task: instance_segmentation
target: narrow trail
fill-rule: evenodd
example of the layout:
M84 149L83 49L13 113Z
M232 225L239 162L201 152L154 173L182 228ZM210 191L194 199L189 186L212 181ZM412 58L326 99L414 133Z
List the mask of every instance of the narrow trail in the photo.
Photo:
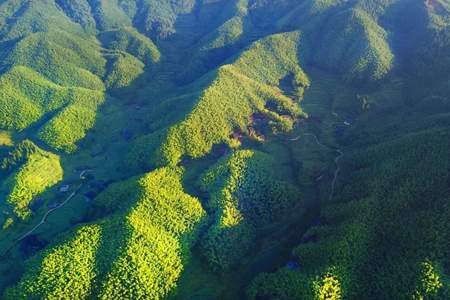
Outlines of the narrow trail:
M41 219L39 223L37 224L30 230L14 241L14 243L2 254L4 255L10 251L15 245L33 233L40 227L44 224L45 224L49 215L55 211L65 206L72 198L76 196L79 191L80 191L84 184L84 180L86 179L84 175L89 172L91 172L91 170L85 170L80 173L79 177L82 181L75 189L63 202L52 208L47 211Z
M24 239L30 235L46 222L48 216L53 212L63 207L76 195L79 190L83 185L84 184L80 184L65 200L57 206L53 208L48 210L42 218L40 222L34 227L29 231L16 240L15 243L19 242Z
M344 157L344 153L341 148L336 148L328 146L320 142L320 141L316 135L311 133L303 133L294 138L289 139L289 141L295 141L299 140L302 136L305 136L312 137L317 145L328 150L330 150L337 153L337 155L334 160L335 168L335 170L333 174L333 178L331 182L331 187L329 196L329 200L332 200L333 196L334 196L335 186L341 169L339 163L339 161ZM347 126L350 126L345 122L336 122L330 125L334 126L334 125L341 124L341 123ZM338 113L332 112L332 116L339 117Z

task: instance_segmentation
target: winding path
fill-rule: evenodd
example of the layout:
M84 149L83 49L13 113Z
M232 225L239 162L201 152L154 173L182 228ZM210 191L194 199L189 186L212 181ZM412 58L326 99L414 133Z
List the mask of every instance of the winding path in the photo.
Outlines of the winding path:
M84 175L88 172L91 172L91 170L85 170L80 173L79 177L82 181L70 195L61 203L55 207L48 210L44 215L38 224L37 224L29 231L16 240L15 241L4 253L5 254L19 242L29 236L34 232L47 221L48 216L53 212L63 207L74 197L75 197L80 190L83 186L84 184L84 180L86 179Z
M81 188L84 184L80 184L64 201L55 207L48 210L44 215L39 223L29 231L15 241L15 243L19 242L24 239L30 235L46 222L48 216L54 211L65 206L77 193Z
M331 188L329 198L331 201L334 195L334 194L336 182L340 171L339 161L343 158L344 154L344 153L341 149L328 146L320 142L320 141L316 135L311 133L303 133L294 138L288 139L291 141L295 141L299 140L302 136L306 136L313 137L317 145L318 145L329 150L331 150L337 153L337 155L334 160L334 163L336 167L334 173L333 178L331 184ZM339 117L338 113L332 112L332 116ZM337 122L339 123L333 123L332 126L336 125L337 124L341 124L341 122ZM342 122L343 125L349 126L346 122Z

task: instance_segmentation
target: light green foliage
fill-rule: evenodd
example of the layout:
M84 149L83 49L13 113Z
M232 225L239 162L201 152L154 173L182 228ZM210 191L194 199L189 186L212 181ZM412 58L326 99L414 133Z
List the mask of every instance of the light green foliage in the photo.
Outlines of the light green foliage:
M175 289L177 281L189 256L189 249L196 239L198 228L206 214L197 199L184 193L181 183L182 169L161 168L140 178L133 178L125 182L112 185L94 201L97 210L104 206L110 210L103 214L109 216L97 225L85 226L78 230L74 237L44 252L42 260L38 257L31 262L27 272L18 285L6 292L7 299L64 299L70 295L77 299L84 299L88 297L103 299L163 299ZM132 208L127 210L131 203Z
M450 4L448 0L419 1L403 0L136 0L0 0L0 156L1 244L6 247L41 220L30 219L22 223L34 210L63 199L52 188L63 176L59 157L42 150L27 139L39 138L54 150L60 150L68 181L78 177L78 169L88 165L93 171L76 195L65 207L52 212L39 229L0 258L0 287L2 299L241 299L244 286L256 275L247 292L249 299L311 300L364 299L450 299L448 272L449 261L449 129ZM44 240L52 243L42 252L33 255L35 248ZM296 124L299 138L277 133L290 131ZM199 201L183 189L202 196L208 217ZM330 180L337 174L334 194L329 198ZM334 164L334 147L346 153ZM321 146L300 133L316 134ZM312 87L300 109L299 103L310 83ZM304 110L312 113L310 120L300 120ZM73 222L89 222L71 232ZM288 262L297 261L269 274L273 269ZM84 197L99 194L93 201L83 201ZM198 259L189 260L193 246ZM68 232L62 241L54 233ZM106 88L116 97L107 99ZM178 164L188 167L185 175ZM20 263L32 254L30 262Z
M20 38L36 32L44 32L55 28L77 34L82 33L82 27L74 23L56 6L55 1L49 0L36 1L12 0L5 0L0 3L0 25L1 23L0 38L3 40ZM17 16L12 19L11 16Z
M0 131L0 147L3 146L13 146L13 144L14 144L10 134L9 133L4 131Z
M267 84L276 86L280 84L280 80L291 74L294 74L294 87L305 87L309 86L309 80L301 68L298 57L301 44L301 36L299 32L289 32L291 33L275 34L254 43L248 50L243 52L233 64L237 68L246 76L254 80Z
M8 217L5 221L2 226L2 230L6 230L7 229L14 224L14 219L10 217Z
M102 56L99 45L95 38L84 33L78 25L70 21L52 1L43 1L20 4L12 0L1 3L12 11L16 11L21 17L14 21L8 22L9 26L5 28L5 32L15 35L14 31L19 29L23 26L29 26L34 29L30 32L25 32L26 36L16 41L8 41L8 51L2 53L2 66L6 72L0 77L0 127L13 130L24 130L34 124L45 127L39 133L40 138L58 150L74 151L75 143L84 137L86 130L93 126L96 115L96 109L104 97L97 91L102 91L106 88L99 77L103 77L106 60ZM91 92L77 87L81 87L97 90ZM51 119L50 123L43 124L45 119ZM52 119L54 114L58 115Z
M430 299L434 297L439 296L438 292L443 288L442 278L435 266L429 261L425 261L421 263L421 269L420 280L417 289L413 295L413 299L417 300Z
M295 85L302 88L308 85L307 78L298 65L297 54L298 33L289 34L270 37L260 42L255 43L251 48L243 52L233 64L224 66L220 68L213 83L204 91L189 116L182 122L170 128L167 139L161 149L163 161L172 164L177 164L182 156L199 157L208 153L214 144L225 143L233 145L230 136L233 132L238 131L246 133L250 124L250 118L253 113L261 112L270 120L277 124L283 130L293 126L283 114L295 117L301 116L302 112L296 103L285 95L276 87L282 79L289 75L294 73ZM269 100L275 102L282 110L274 113L265 107Z
M105 299L137 299L141 298L154 299L162 299L175 288L176 284L187 258L189 248L196 235L196 229L205 213L197 199L184 193L181 184L181 169L162 168L150 173L139 180L140 190L137 203L126 217L126 226L128 233L126 237L126 245L120 255L114 263L103 285L100 298Z
M5 295L7 299L15 300L22 299L87 299L90 294L92 285L96 276L95 256L100 243L102 232L101 226L95 225L88 225L80 228L65 242L51 248L29 262L29 267L27 272L18 285L6 291Z
M102 92L88 90L80 88L65 88L52 83L30 69L23 67L15 67L0 77L0 111L1 116L0 127L19 130L23 130L53 111L60 109L56 116L47 123L40 132L39 137L57 150L71 151L75 150L75 143L84 137L87 130L93 126L98 106L103 102L104 96Z
M39 138L57 150L62 150L68 152L74 152L77 148L76 143L85 137L87 131L94 126L96 118L96 113L99 107L104 102L104 95L102 92L80 89L73 89L69 95L70 99L70 104L63 109L45 125L39 130Z
M180 246L175 237L150 225L146 227L134 228L134 234L131 235L124 252L114 263L111 272L107 277L101 294L99 299L161 299L173 289L182 269L181 252Z
M66 86L75 86L98 90L103 90L104 86L100 79L104 72L105 59L101 55L99 46L92 38L84 37L72 34L59 30L51 30L51 31L37 33L30 35L18 42L6 59L6 62L12 65L22 65L31 68L58 84Z
M28 140L26 140L19 143L9 151L9 152L6 156L2 158L0 165L0 170L8 172L24 163L31 155L36 153L41 150L32 142Z
M161 56L160 52L154 43L150 39L136 31L135 29L131 28L125 28L119 30L107 31L100 34L99 38L105 48L127 52L140 60L147 65L150 65L159 61Z
M128 217L128 220L132 226L137 226L139 222L145 222L149 221L155 225L174 235L177 238L185 234L192 234L196 225L204 215L204 212L199 201L195 198L185 193L181 184L182 169L163 168L152 172L140 179L140 185L142 192L139 196L139 202Z
M235 44L242 36L244 32L244 21L242 17L237 16L230 19L220 26L217 30L217 32L215 32L209 36L205 37L202 43L203 45L201 50L217 49Z
M314 298L318 300L338 300L343 299L342 294L340 282L338 277L334 273L332 268L326 274L314 281L313 285L315 297Z
M59 157L51 153L50 153L37 148L31 154L27 155L23 164L19 169L8 177L3 184L3 189L8 191L7 201L13 208L16 215L22 219L25 219L29 217L31 213L29 206L35 196L41 193L61 180L63 175L63 171L61 167Z
M0 77L0 126L4 128L20 130L24 129L41 118L44 114L60 107L66 103L67 90L45 79L35 72L25 67L15 67Z
M133 83L144 71L144 63L132 56L128 54L124 53L118 53L113 56L109 71L105 79L105 84L107 88L122 88L127 86Z
M202 242L203 251L209 262L216 269L227 269L237 263L247 252L256 236L256 230L264 226L275 223L284 218L288 218L289 210L299 205L298 198L298 190L293 186L285 182L273 178L273 171L277 165L265 154L243 149L223 159L202 177L202 187L210 193L209 209L215 212L215 221L208 231L205 238Z

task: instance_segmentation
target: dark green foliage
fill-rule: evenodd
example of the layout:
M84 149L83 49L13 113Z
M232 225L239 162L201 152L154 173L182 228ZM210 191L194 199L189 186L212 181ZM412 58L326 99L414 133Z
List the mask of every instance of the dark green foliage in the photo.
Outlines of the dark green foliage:
M387 12L386 7L400 1L379 1L375 4L371 1L355 1L350 4L346 1L334 0L325 1L321 0L305 1L295 4L290 1L277 1L281 3L271 3L264 1L258 1L254 8L255 13L260 13L264 16L264 11L274 6L280 6L278 12L282 12L284 7L287 11L281 18L274 14L276 26L287 30L292 30L292 28L300 28L304 33L308 42L302 53L305 57L307 62L339 72L344 79L353 83L370 83L384 78L394 67L394 55L390 45L387 31L378 22L378 18Z
M317 300L337 300L346 299L342 290L340 278L333 267L320 274L321 275L308 276L298 271L293 270L283 269L277 272L276 276L264 273L258 276L249 287L247 291L247 295L249 299L258 299L262 297L269 299L281 299L285 300L292 299Z
M127 52L132 55L139 59L148 66L159 61L161 55L159 51L152 41L132 28L126 28L119 30L107 31L100 34L99 38L103 45L105 47L112 50L118 50L122 51Z
M156 165L155 156L156 152L160 146L163 142L167 135L166 129L161 131L157 131L147 135L143 135L138 138L134 143L133 147L127 156L127 160L129 163L131 169L140 170L150 169L152 167Z
M0 166L1 172L7 172L20 165L27 160L29 156L39 151L39 148L35 144L28 140L25 140L14 147L7 155L7 156L2 159Z
M202 177L202 187L211 194L208 206L215 216L214 222L208 231L202 243L202 247L205 255L212 267L221 270L227 269L235 265L249 250L257 235L257 230L288 217L291 209L300 209L301 204L298 198L298 190L293 186L285 182L274 179L272 173L276 165L268 156L262 153L245 150L235 153L223 159Z
M196 1L194 0L184 0L175 2L167 0L145 0L135 20L136 25L151 36L154 37L167 37L175 32L175 23L177 18L177 14L191 11Z
M393 55L387 40L387 34L384 29L377 24L368 14L361 10L356 9L336 16L326 24L326 28L322 29L326 34L321 37L320 51L315 55L314 60L319 64L334 68L343 74L344 79L350 81L355 80L360 81L375 81L383 78L393 68ZM333 47L327 47L327 45L333 45Z
M69 1L71 0L56 0L56 3L62 8L66 15L70 17L73 21L79 23L85 28L91 30L95 29L96 25L94 17L92 15L91 6L87 0Z
M143 74L145 65L141 61L130 55L125 53L118 53L112 56L109 69L105 79L105 84L107 88L111 89L118 88L122 88L128 86L134 82L139 76Z
M325 208L322 215L324 225L310 229L307 235L313 242L301 244L294 250L294 254L303 267L302 273L323 267L336 266L344 279L343 289L350 299L366 297L372 300L381 296L391 299L410 299L414 296L418 299L444 299L449 297L446 277L435 265L448 264L448 254L445 246L449 230L446 220L449 213L447 185L450 162L448 154L450 132L446 129L436 129L406 136L398 140L366 148L354 153L346 163L346 168L353 171L334 202ZM266 284L276 284L278 273L268 276ZM310 279L299 277L291 279L306 281ZM279 295L276 291L279 287L275 287L270 291ZM291 292L295 293L297 287L292 285ZM267 293L262 289L257 293Z
M132 20L126 11L122 10L120 3L129 2L132 1L114 0L109 1L99 0L89 0L94 18L95 18L97 26L100 30L108 30L114 28L127 26L131 25Z
M0 0L0 226L0 287L2 299L243 299L246 286L248 299L450 299L449 273L449 129L450 3L446 0L413 1L407 0L76 0ZM54 188L63 177L69 193Z

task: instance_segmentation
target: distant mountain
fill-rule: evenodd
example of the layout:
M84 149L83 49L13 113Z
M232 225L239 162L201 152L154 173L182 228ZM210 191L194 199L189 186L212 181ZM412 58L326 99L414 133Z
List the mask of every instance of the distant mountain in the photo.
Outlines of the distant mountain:
M93 0L0 0L0 299L328 299L450 299L450 0Z

